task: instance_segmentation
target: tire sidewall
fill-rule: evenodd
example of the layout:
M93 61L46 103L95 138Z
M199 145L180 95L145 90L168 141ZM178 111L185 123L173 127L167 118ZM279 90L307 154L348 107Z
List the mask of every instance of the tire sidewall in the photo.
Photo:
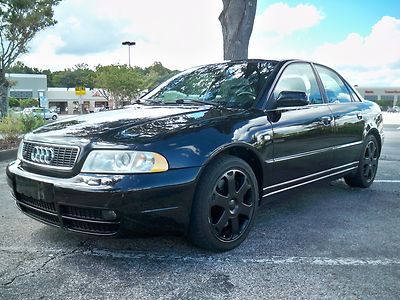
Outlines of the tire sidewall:
M372 135L368 135L363 145L362 151L359 163L358 170L357 168L358 175L360 178L364 187L369 187L373 182L376 176L377 170L376 170L372 180L368 181L366 179L363 173L363 169L364 157L366 149L367 145L368 147L369 142L373 141L379 152L379 149L378 144L376 138ZM379 160L380 159L378 159L377 163L377 167L378 169ZM380 155L378 153L378 158L379 158Z
M199 244L198 241L191 240L196 244L204 248L217 251L225 251L233 249L242 243L246 238L254 223L256 217L259 200L259 195L257 179L252 169L246 162L239 158L231 156L226 156L224 155L213 164L209 165L200 178L196 192L192 209L191 228L194 222L201 229L203 237L207 241L209 245ZM209 222L209 213L211 196L216 184L220 177L231 169L236 169L245 173L250 179L250 183L254 192L254 208L252 216L246 229L242 232L241 236L233 241L223 241L216 237Z

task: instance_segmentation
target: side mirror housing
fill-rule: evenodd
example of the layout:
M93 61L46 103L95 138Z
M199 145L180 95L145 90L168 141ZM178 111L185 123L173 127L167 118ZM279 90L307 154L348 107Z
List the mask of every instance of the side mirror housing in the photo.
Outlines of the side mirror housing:
M276 101L276 107L287 107L300 106L304 106L309 104L306 93L305 92L293 91L283 91L281 92L280 92Z

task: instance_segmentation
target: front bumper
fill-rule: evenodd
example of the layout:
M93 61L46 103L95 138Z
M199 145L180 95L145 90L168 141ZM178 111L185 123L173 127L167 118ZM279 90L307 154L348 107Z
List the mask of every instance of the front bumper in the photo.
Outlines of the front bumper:
M45 176L23 170L20 160L16 160L8 165L6 171L8 184L12 190L12 194L20 210L29 216L44 223L71 231L99 235L115 235L125 229L136 232L157 234L162 233L185 233L188 227L195 184L200 168L196 167L171 170L163 173L132 175L113 175L79 174L71 178L61 178Z

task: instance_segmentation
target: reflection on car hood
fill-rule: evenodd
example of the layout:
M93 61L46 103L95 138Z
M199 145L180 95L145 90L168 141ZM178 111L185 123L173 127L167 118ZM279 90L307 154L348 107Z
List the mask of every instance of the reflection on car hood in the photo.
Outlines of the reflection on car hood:
M203 120L232 114L231 110L217 108L206 106L152 106L136 105L125 109L111 111L79 116L52 123L42 127L27 135L26 139L35 141L54 142L61 139L66 142L79 138L83 144L86 141L105 141L112 142L116 139L129 139L133 137L146 138L152 137L158 134L166 133Z

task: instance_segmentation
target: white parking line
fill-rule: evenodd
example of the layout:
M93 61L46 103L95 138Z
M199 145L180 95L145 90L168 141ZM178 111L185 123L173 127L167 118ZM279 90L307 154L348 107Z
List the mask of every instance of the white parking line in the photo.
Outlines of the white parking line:
M138 253L125 251L113 251L101 249L90 249L92 250L83 252L83 254L104 257L108 257L124 259L150 259L166 261L188 261L206 263L225 263L230 262L235 263L240 262L244 263L267 264L273 264L277 265L286 264L303 264L310 265L333 266L341 265L346 266L358 266L362 265L373 266L400 265L400 259L382 258L340 258L318 257L301 257L295 256L291 257L275 256L259 258L244 258L229 256L222 257L212 256L192 256L170 255L161 255L142 252Z
M366 258L344 257L338 257L334 258L326 257L288 256L290 257L278 256L274 256L254 258L248 258L228 255L200 256L171 255L160 254L142 251L123 251L95 248L88 250L84 248L74 250L73 252L62 249L36 249L20 247L0 247L0 252L25 253L47 254L50 257L61 255L81 255L101 257L107 257L117 259L141 260L146 259L161 261L168 261L208 263L214 264L217 263L243 263L266 264L281 265L294 264L309 265L332 266L377 266L400 265L400 258Z
M400 183L400 180L374 180L375 183Z

